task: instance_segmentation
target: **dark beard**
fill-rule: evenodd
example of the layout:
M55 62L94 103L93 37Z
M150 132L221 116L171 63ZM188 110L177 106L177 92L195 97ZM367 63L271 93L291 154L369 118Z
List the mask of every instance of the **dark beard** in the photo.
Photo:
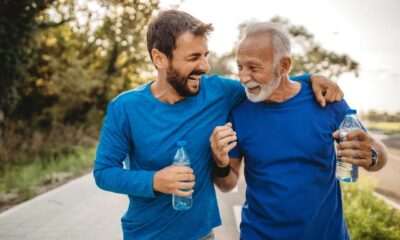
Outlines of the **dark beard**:
M183 97L187 97L194 96L198 94L200 90L200 84L198 90L195 92L191 92L187 85L188 79L189 81L188 77L193 74L199 75L200 74L205 74L205 72L200 70L194 70L187 76L182 76L180 73L170 66L167 72L167 81L175 90L179 95Z

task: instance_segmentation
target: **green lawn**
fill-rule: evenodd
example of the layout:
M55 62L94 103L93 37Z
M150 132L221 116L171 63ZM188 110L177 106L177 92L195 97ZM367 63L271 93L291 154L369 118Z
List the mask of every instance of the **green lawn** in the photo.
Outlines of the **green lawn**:
M36 159L29 164L21 166L8 167L0 177L0 210L7 205L14 204L25 200L31 198L41 192L65 182L68 180L88 172L92 167L95 154L95 148L86 149L78 148L72 153L57 159Z

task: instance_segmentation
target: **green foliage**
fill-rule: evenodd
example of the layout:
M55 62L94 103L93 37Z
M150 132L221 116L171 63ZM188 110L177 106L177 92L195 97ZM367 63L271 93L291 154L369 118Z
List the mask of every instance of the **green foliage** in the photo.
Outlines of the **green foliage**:
M90 0L86 1L64 0L57 1L51 0L3 1L0 6L0 60L6 59L0 67L1 72L0 91L0 173L9 165L33 163L50 154L68 154L75 145L79 145L86 136L97 136L107 103L120 92L137 86L150 80L153 75L152 66L149 60L145 43L146 25L153 12L158 10L158 1L121 0Z
M360 181L355 184L345 183L341 183L343 197L344 213L349 230L351 239L374 240L391 240L400 239L400 213L398 210L394 209L387 205L382 201L373 196L373 185L370 180L361 178Z
M15 108L19 98L18 93L18 88L24 80L26 70L25 66L28 59L26 52L25 46L35 33L36 28L35 15L43 9L49 1L32 0L10 1L5 0L0 2L0 88L0 112L4 113L6 120Z
M31 163L24 166L9 166L4 173L5 174L0 175L0 208L5 204L11 200L15 202L19 202L32 197L36 195L40 189L40 186L62 182L75 176L81 175L89 170L92 166L95 153L95 148L91 148L87 149L77 148L72 152L66 155L57 157L54 156L46 158L37 159Z
M314 37L304 26L293 25L287 20L278 17L274 17L268 21L280 23L285 27L292 37L292 73L296 74L301 73L320 73L331 79L337 79L342 74L346 72L351 72L358 76L359 64L354 60L345 54L339 54L325 49L317 43L315 42ZM235 71L232 70L232 66L234 61L237 48L236 46L231 52L227 53L220 57L215 55L210 55L210 59L209 59L212 71L223 75L232 75ZM247 22L238 25L239 35L237 45L242 38L244 33L244 29L247 23Z

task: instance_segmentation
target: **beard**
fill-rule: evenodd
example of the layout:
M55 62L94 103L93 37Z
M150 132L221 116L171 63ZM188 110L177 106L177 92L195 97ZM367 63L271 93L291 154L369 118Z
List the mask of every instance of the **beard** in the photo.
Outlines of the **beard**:
M252 80L245 84L245 89L246 95L249 100L253 102L259 102L267 100L267 99L278 87L280 83L282 78L279 74L279 70L277 67L274 71L273 75L272 80L270 83L262 84L259 83L253 80ZM253 88L255 87L260 87L260 92L257 94L255 94L248 92L248 88Z
M170 65L170 66L167 71L167 81L175 90L179 95L183 97L187 97L194 96L198 94L200 90L200 81L197 88L195 91L191 91L188 85L188 81L189 81L191 76L194 75L200 75L205 74L205 72L201 70L196 69L186 76L184 76L181 74L174 68Z

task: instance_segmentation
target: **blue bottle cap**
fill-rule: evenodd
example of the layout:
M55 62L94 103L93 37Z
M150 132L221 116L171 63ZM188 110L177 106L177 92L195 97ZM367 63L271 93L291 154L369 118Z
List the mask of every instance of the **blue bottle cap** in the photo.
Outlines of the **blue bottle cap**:
M357 114L357 110L355 109L346 109L345 114L348 115L353 114Z
M177 141L177 146L180 147L186 146L186 144L187 142L183 140L179 140L181 141Z

